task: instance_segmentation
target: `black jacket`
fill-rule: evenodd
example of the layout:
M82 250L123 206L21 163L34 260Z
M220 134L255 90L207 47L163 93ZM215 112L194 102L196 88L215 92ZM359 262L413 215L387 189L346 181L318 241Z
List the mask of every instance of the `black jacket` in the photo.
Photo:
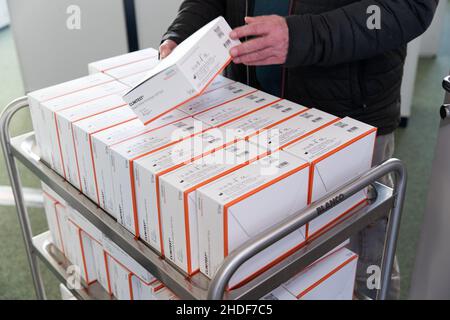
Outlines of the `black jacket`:
M289 52L280 84L285 98L309 107L315 107L339 116L350 116L379 128L379 134L391 133L398 125L400 114L400 90L407 43L424 32L432 21L438 0L291 0L290 14L287 18L290 36ZM171 39L179 43L205 24L219 15L223 15L233 28L244 24L244 17L251 12L255 0L185 0L181 5L178 15L162 39ZM254 69L232 64L226 71L227 75L236 80L258 87ZM377 5L381 10L381 29L370 30L367 26L367 21L370 16L367 12L369 5Z

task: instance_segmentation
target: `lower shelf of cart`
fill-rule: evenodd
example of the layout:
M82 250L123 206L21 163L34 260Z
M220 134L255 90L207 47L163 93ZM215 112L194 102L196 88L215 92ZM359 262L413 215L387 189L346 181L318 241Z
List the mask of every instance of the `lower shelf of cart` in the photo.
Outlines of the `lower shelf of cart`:
M66 286L77 300L113 300L114 298L110 296L106 290L99 284L95 282L88 286L87 286L81 282L81 288L72 288L69 282L69 277L67 273L68 268L71 264L56 247L52 244L50 232L48 231L33 237L33 244L37 254L41 259L49 268L53 272L60 282Z

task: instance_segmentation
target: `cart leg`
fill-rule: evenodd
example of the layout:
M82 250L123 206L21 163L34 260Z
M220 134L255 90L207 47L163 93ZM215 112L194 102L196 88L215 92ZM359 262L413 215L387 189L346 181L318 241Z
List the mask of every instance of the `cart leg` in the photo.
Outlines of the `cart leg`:
M20 181L20 178L14 157L11 152L10 143L9 125L12 117L18 110L27 106L27 102L26 98L22 98L12 102L12 103L7 106L2 114L0 123L1 137L1 142L7 169L15 201L20 225L31 272L37 299L42 300L46 299L45 291L38 263L38 258L36 255L32 240L32 232L28 214L25 204Z
M391 276L393 266L395 257L398 236L400 227L401 215L405 197L407 176L406 169L402 166L397 166L395 171L396 175L394 194L395 197L394 206L389 217L386 233L386 237L383 254L381 270L381 285L377 295L377 299L386 300L388 296L390 286Z

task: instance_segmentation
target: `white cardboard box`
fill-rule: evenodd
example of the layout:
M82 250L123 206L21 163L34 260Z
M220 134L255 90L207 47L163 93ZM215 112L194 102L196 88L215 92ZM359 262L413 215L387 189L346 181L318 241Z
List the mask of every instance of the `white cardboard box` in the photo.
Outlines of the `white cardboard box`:
M165 254L162 238L162 222L160 209L159 180L162 175L167 174L185 165L194 159L210 153L214 150L219 150L234 143L235 139L232 137L227 137L221 129L217 128L212 128L193 137L140 158L134 161L135 193L136 204L138 216L140 233L141 238L148 243L163 255Z
M57 119L56 112L75 108L89 102L94 103L96 100L101 99L107 96L119 95L123 93L126 87L118 81L112 81L112 82L78 91L64 96L58 99L54 99L50 101L41 103L44 119L46 126L49 131L49 136L52 142L52 152L59 156L53 157L57 161L54 169L64 177L67 179L67 176L64 163L64 155L61 148L61 139L60 141L61 134L59 130ZM119 104L122 102L116 102Z
M140 60L133 63L124 64L121 66L113 67L102 72L112 77L118 81L124 84L128 87L127 91L132 88L143 80L148 72L152 69L158 64L159 60L157 55L155 56L151 56L145 59Z
M330 253L318 260L287 282L261 299L263 300L352 300L355 280L356 269L358 256L346 248L342 248L337 251Z
M40 103L40 109L42 117L41 130L45 132L43 134L46 138L44 145L47 152L51 152L52 157L53 169L67 179L64 163L64 159L60 145L60 134L56 117L56 112L73 108L76 108L84 103L93 102L98 99L107 96L117 94L122 94L126 90L126 86L115 80L111 80L101 84L88 87L47 100Z
M301 140L329 125L339 120L339 118L319 110L313 108L277 123L276 125L269 128L252 137L248 138L250 142L260 145L270 151L275 151L284 148Z
M62 254L66 255L66 250L67 244L65 240L65 235L67 232L67 205L63 199L59 197L56 193L43 183L41 183L43 192L44 204L44 208L49 228L52 238L54 244Z
M164 287L155 292L156 300L179 300L179 299L171 290L166 287Z
M169 173L160 176L160 202L164 250L167 258L173 262L189 275L196 273L199 269L199 255L196 193L197 189L245 166L250 162L255 161L265 153L264 149L248 143L244 139L232 145L216 151L198 159Z
M119 95L109 95L95 100L84 103L72 108L70 108L55 112L56 121L61 151L64 161L64 171L66 174L66 179L73 185L80 190L83 190L80 174L79 176L78 160L76 156L76 146L74 145L73 124L91 117L97 115L122 107L127 105Z
M104 235L103 241L108 280L108 290L110 294L115 296L118 300L149 299L155 299L155 291L162 285L156 278L133 259L112 241Z
M113 194L113 186L112 169L110 165L103 165L110 163L110 147L130 138L138 136L164 126L181 121L189 117L185 113L175 110L171 112L148 125L143 125L139 119L132 120L119 125L101 131L96 133L92 134L92 148L93 162L95 178L97 181L100 200L100 206L108 212L114 215L116 204Z
M99 230L74 209L67 205L63 199L45 184L41 184L44 192L45 206L46 214L48 218L50 230L55 245L66 257L72 264L78 267L80 275L85 284L90 284L97 280L104 288L107 288L106 272L103 255L102 234Z
M281 101L281 99L261 91L258 91L244 96L238 99L216 107L196 114L194 117L199 120L210 126L224 126L231 122L248 115L260 109L262 109L270 105Z
M133 194L134 190L134 161L164 148L175 144L179 141L200 133L204 131L206 127L204 124L192 118L186 118L185 120L178 122L130 139L111 147L111 162L103 165L111 166L112 170L113 186L113 193L118 205L116 206L115 211L118 221L134 234L139 237L139 225L137 219L137 209Z
M229 39L230 27L223 17L218 17L200 29L187 39L177 46L171 54L150 71L145 80L139 84L126 94L124 98L144 123L148 123L194 98L202 93L207 87L224 69L231 61L231 57L229 53L230 48L241 42Z
M197 190L197 202L199 241L200 271L211 279L226 256L240 245L262 231L292 214L307 206L309 164L300 159L282 151L278 151L236 171ZM243 265L235 274L228 285L232 289L251 279L272 264L304 244L305 239L303 227L265 250ZM277 201L273 201L276 194Z
M203 94L188 102L180 106L178 109L192 116L210 110L248 95L257 92L258 90L240 83L232 81L223 77L217 77L215 81L211 84ZM229 81L223 81L222 79L225 79Z
M92 135L107 129L121 124L136 119L135 114L130 110L128 106L124 106L110 111L106 113L97 115L75 122L72 127L75 150L81 183L81 191L92 200L98 204L100 201L100 197L98 193L98 185L95 179L95 174L93 165L92 148Z
M283 150L311 163L310 187L307 203L311 203L332 192L353 178L371 169L373 151L376 135L376 128L353 119L347 117L322 129L300 141L289 146ZM307 226L306 236L308 238L321 232L337 222L347 214L349 210L364 203L367 198L366 190L362 190L350 198L344 201L312 221Z
M84 77L46 88L29 93L28 98L32 120L41 154L41 158L53 168L58 168L60 173L63 173L63 169L58 148L57 139L53 136L56 132L53 116L46 113L46 109L50 107L56 110L63 107L83 102L83 94L79 94L85 90L93 90L104 85L108 86L116 81L109 76L102 74L97 74L88 77ZM71 98L78 99L77 101L69 101ZM126 86L119 84L123 90ZM47 105L45 109L43 103Z
M136 65L140 65L141 62L144 62L144 68L140 67L138 71L142 71L146 70L145 65L150 65L150 68L156 64L152 61L158 60L158 50L151 48L146 49L140 50L125 54L113 57L90 63L88 66L89 74L104 73L109 75L117 79L132 73L134 73L129 71L135 71Z
M108 288L106 268L103 251L103 233L90 222L74 209L69 207L68 213L69 227L72 239L71 248L73 251L71 254L72 258L72 262L81 268L83 277L86 283L90 284L97 280L101 286L106 289Z
M224 127L225 131L239 139L249 139L254 136L272 128L276 128L281 124L290 119L295 118L308 111L309 109L305 107L286 100L282 100L274 104L269 105L237 120L227 123Z

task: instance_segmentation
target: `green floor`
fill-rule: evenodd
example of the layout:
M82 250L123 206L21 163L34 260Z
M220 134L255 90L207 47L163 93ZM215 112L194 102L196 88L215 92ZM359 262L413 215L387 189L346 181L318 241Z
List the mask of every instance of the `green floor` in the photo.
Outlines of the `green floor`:
M413 105L412 115L407 129L399 129L397 133L396 156L406 162L409 172L409 181L398 251L402 274L402 297L406 298L408 293L410 276L413 266L417 240L419 233L433 154L438 124L438 108L443 100L443 92L440 85L442 79L450 69L450 6L448 6L445 33L442 37L443 41L438 57L431 59L421 59L419 66ZM22 239L14 208L0 207L0 299L34 299L34 294ZM15 50L10 29L0 30L0 109L13 99L23 95L23 89ZM58 298L57 282L46 269L42 268L49 298ZM41 209L30 210L35 233L45 229L45 223ZM30 126L30 121L27 114L23 113L13 125L15 133L25 132ZM23 177L24 185L34 187L39 185L38 181L26 170L20 167ZM8 184L8 179L4 167L4 162L0 160L0 185Z

